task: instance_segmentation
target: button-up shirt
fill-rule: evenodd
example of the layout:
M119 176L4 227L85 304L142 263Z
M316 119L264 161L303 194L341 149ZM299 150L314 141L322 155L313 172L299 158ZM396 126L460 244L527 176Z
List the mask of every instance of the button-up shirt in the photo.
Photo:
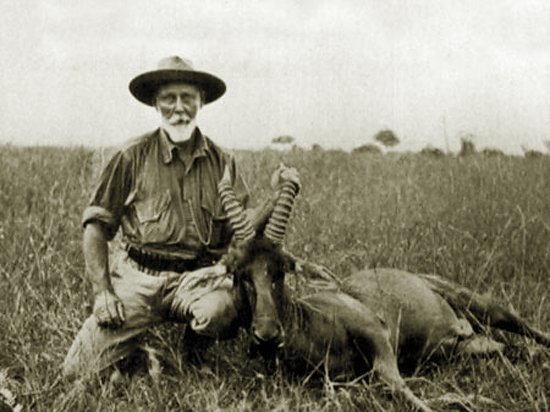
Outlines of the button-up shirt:
M214 253L226 247L230 239L231 233L218 196L217 185L223 174L225 166L229 166L235 192L245 207L248 201L248 190L244 181L237 171L234 158L216 145L197 128L189 141L186 149L175 143L160 129L137 138L115 154L103 172L98 185L83 215L83 225L93 221L103 224L110 241L121 226L124 243L147 253L173 258L194 259L205 251Z

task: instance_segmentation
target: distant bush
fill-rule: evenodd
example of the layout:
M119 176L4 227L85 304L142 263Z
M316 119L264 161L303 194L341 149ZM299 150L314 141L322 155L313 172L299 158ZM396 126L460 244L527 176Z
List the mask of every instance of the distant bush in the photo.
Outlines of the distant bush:
M316 143L312 145L311 150L315 152L319 152L323 151L323 150L322 146Z
M505 156L504 152L502 152L502 150L494 148L485 148L480 152L485 156L490 157L501 156Z
M352 151L352 153L361 153L378 154L382 154L382 151L380 147L375 144L374 144L368 143L370 144L365 144L355 148Z
M428 145L421 150L420 153L424 155L428 155L436 157L441 157L445 156L445 153L441 149Z
M536 158L544 156L542 155L544 154L540 151L536 150L527 150L526 152L525 150L524 156L527 158Z

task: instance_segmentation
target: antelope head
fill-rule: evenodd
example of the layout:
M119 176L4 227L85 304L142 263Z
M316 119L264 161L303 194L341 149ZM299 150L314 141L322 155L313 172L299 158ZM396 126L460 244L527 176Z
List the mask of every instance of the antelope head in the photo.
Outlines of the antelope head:
M281 308L283 301L285 271L292 269L294 263L282 249L289 220L299 188L293 181L283 179L277 196L269 207L263 210L252 220L248 217L234 193L227 168L218 186L221 202L234 233L228 252L221 261L234 276L235 289L240 293L239 299L246 309L242 315L249 321L253 345L262 355L273 354L284 345L284 332L281 320ZM265 227L260 230L266 221Z

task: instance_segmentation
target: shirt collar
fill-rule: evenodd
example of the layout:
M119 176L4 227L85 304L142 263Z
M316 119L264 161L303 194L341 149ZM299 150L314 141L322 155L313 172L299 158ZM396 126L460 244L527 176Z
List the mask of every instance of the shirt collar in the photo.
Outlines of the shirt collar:
M197 126L190 139L191 144L190 147L192 148L190 153L180 153L180 147L170 139L165 131L161 127L159 130L159 137L162 155L164 163L167 164L173 160L175 153L181 157L189 158L193 160L196 158L206 156L207 152L209 149L208 143Z

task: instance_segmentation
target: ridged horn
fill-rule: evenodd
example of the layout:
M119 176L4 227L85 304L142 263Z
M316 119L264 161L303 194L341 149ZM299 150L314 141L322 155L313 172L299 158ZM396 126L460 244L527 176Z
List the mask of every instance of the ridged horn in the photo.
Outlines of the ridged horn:
M289 222L290 216L294 206L294 202L299 190L298 186L294 182L287 180L282 185L272 214L268 222L264 231L264 236L276 244L281 245L284 241L286 230Z
M254 230L246 214L242 205L237 198L231 183L229 168L226 166L221 180L218 185L218 192L220 196L222 206L228 217L230 225L234 232L234 236L236 240L245 242L248 241L254 237Z

